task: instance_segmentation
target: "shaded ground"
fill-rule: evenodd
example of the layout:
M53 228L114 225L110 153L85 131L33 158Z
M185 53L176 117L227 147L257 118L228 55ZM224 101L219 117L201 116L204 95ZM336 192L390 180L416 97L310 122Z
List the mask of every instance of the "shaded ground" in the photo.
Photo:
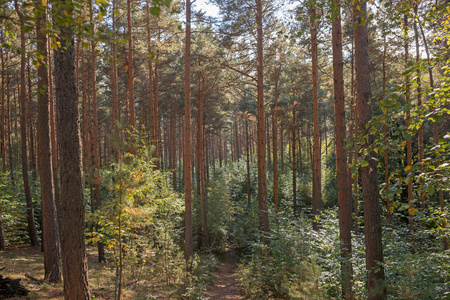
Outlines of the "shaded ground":
M234 249L230 249L230 258L220 266L219 271L217 272L215 284L209 287L205 293L204 291L204 296L212 300L219 299L245 299L240 285L237 280L235 272L236 268L236 257Z
M8 299L44 299L63 300L63 284L40 284L26 277L26 273L39 280L43 280L44 276L43 257L40 248L36 249L28 246L22 246L20 247L9 248L5 251L0 251L0 269L4 267L0 274L11 279L21 279L21 284L30 291L28 297L17 297ZM122 299L147 299L151 294L158 299L174 299L179 287L164 285L151 278L151 282L144 273L147 266L142 266L142 268L126 269L128 275L124 278L124 285ZM92 296L99 300L114 300L115 278L115 269L111 253L107 253L107 264L97 262L97 248L92 246L87 247L89 274L89 283Z

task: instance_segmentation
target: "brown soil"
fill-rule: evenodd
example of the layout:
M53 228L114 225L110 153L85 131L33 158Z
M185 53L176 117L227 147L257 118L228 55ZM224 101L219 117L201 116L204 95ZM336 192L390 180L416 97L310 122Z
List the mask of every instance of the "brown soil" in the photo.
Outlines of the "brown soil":
M220 266L219 270L216 277L216 281L214 285L210 286L204 294L207 298L212 300L219 299L245 299L240 285L237 280L235 272L236 268L236 257L232 248L229 253L230 253L230 258Z

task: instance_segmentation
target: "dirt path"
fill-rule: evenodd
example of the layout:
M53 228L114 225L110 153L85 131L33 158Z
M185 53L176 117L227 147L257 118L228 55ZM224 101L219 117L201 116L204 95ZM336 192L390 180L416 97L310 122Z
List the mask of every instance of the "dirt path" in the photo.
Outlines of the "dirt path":
M212 300L225 299L245 299L243 293L239 284L235 273L236 267L236 256L233 248L229 250L230 258L220 266L219 270L216 276L216 283L208 288L204 295L205 296Z

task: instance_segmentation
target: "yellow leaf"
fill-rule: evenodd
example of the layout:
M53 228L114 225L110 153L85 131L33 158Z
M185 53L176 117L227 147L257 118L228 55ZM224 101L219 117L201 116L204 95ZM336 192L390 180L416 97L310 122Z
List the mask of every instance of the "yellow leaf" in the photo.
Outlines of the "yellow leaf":
M101 12L98 14L98 19L100 23L103 19L103 16Z
M416 214L414 213L418 211L418 209L412 206L410 206L408 210L410 216L414 216Z
M401 145L404 146L406 146L407 142L406 141L402 141Z
M407 171L411 170L411 166L407 166L405 169L405 172L409 172Z
M41 0L41 3L43 7L47 7L47 0Z
M361 8L360 5L357 5L357 9L358 11L362 9Z

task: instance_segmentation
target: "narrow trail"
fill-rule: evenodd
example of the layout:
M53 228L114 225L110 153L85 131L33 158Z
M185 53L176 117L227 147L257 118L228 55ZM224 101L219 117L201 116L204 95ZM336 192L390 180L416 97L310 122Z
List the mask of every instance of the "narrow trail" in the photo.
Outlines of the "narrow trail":
M231 248L229 251L230 258L220 266L219 270L216 276L216 281L214 285L210 286L204 294L207 298L212 300L225 299L245 299L240 285L237 280L237 277L235 273L236 267L236 255L234 249Z

